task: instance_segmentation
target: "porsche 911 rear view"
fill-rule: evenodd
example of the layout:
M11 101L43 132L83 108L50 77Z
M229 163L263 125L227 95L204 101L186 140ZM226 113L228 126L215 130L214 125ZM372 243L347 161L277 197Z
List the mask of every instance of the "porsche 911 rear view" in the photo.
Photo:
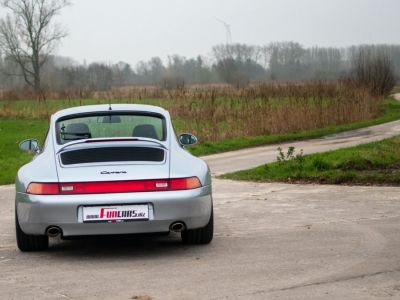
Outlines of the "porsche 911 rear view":
M47 250L50 237L58 236L65 237L122 234L180 232L183 243L202 244L211 242L213 235L213 213L211 179L209 169L205 162L186 151L184 147L197 142L197 138L186 133L176 137L169 113L162 108L144 105L119 105L100 105L77 107L60 111L51 116L50 127L43 148L40 149L37 141L31 139L21 142L20 149L34 153L34 159L19 170L16 181L16 232L18 247L23 251Z

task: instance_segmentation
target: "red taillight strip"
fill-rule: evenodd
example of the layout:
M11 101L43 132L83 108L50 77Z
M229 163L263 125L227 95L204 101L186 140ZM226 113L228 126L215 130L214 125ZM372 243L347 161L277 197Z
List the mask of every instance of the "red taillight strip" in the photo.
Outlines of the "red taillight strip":
M63 195L76 194L91 194L114 193L143 192L165 191L182 190L187 190L199 188L202 186L200 180L196 177L190 177L188 178L167 179L151 180L116 181L98 182L88 182L58 183L32 183L28 186L27 193L39 195L54 195L59 194Z
M105 182L93 182L71 183L60 183L60 194L89 194L112 193L142 192L157 191L164 191L168 189L168 184L166 187L165 185L169 180L137 180L133 181L127 181Z

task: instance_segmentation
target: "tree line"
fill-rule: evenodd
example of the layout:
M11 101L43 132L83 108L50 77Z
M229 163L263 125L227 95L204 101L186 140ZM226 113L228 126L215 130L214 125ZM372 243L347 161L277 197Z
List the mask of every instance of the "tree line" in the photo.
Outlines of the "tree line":
M154 57L146 61L141 61L134 67L125 62L119 62L115 64L98 62L87 64L80 64L72 59L53 55L48 57L42 68L40 81L43 88L50 90L73 89L108 90L112 87L134 85L157 85L167 88L174 88L190 84L228 83L237 86L244 86L253 81L265 81L269 80L284 81L325 80L334 80L346 77L362 59L376 57L387 61L391 68L396 79L400 80L400 45L370 45L354 46L346 48L331 48L315 47L307 48L296 42L280 42L270 44L266 46L255 46L243 44L219 45L213 47L210 55L188 58L178 55L170 55L165 63L160 57ZM4 89L18 89L27 87L19 65L5 55L0 55L0 87Z
M108 90L115 86L140 85L159 85L165 88L178 88L188 84L228 83L240 87L255 81L268 81L336 80L343 78L351 78L368 85L373 85L375 91L387 90L395 80L400 80L400 45L363 45L344 48L324 47L305 47L296 42L277 42L262 46L242 44L223 44L212 47L210 54L205 56L199 55L193 58L187 58L177 54L170 55L165 62L159 57L154 57L146 61L141 61L134 67L125 62L79 64L71 58L55 56L54 51L62 38L66 37L66 30L55 20L62 9L71 3L67 0L0 0L0 6L8 12L4 18L0 19L0 89L20 89L28 87L40 93L44 90L84 89L89 90Z

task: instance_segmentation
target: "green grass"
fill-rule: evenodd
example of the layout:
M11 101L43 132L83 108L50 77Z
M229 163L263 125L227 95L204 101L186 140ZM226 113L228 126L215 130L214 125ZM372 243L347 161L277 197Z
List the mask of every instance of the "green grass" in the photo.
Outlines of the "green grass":
M19 142L27 138L37 138L42 143L48 126L48 122L44 120L0 120L0 184L7 184L14 183L14 181L18 168L32 159L30 155L19 150L18 147Z
M278 135L271 135L251 137L247 136L234 139L212 142L204 142L189 148L192 154L199 156L211 154L251 147L281 142L307 139L320 137L326 135L374 125L400 119L400 102L392 99L386 99L383 105L381 116L375 119L362 121L354 123L329 127L307 131L296 132ZM15 178L16 173L19 167L30 160L30 156L18 150L18 143L24 139L29 138L38 138L42 144L48 125L48 121L41 119L0 119L0 184L6 184L13 183ZM173 121L178 132L185 132L181 120L178 119ZM72 103L75 105L79 103Z
M380 124L400 119L400 102L391 98L384 100L380 117L374 119L366 120L348 124L339 125L323 128L305 131L294 132L286 134L258 136L247 136L234 139L212 142L204 142L190 148L191 153L198 156L206 155L242 149L245 148L290 141L301 140L316 138L345 131L357 129Z
M278 181L282 182L301 183L341 184L384 185L400 185L400 136L386 140L338 150L310 155L281 162L276 162L258 167L253 169L241 171L224 175L220 177L227 179L272 182Z

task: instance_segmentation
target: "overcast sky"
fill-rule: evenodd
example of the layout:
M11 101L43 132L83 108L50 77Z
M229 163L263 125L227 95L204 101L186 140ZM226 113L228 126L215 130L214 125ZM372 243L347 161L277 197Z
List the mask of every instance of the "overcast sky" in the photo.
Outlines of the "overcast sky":
M85 59L89 62L95 61L112 62L125 61L134 65L140 60L156 56L166 59L167 55L176 53L187 57L209 54L212 46L226 41L225 28L217 21L216 17L224 20L231 25L233 42L262 45L274 41L297 41L306 46L345 46L366 43L385 43L400 44L400 0L73 0L73 5L65 9L58 20L68 29L69 35L58 49L60 55L69 56L81 62Z

